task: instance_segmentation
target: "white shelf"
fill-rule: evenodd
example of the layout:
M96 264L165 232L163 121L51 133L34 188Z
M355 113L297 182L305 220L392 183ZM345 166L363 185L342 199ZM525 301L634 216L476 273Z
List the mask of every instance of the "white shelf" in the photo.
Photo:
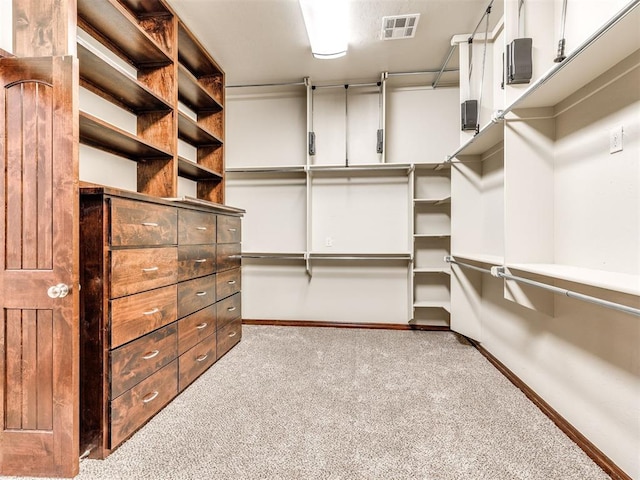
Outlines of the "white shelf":
M306 252L244 252L244 250L241 254L242 258L255 259L275 259L298 260L306 260Z
M329 260L342 260L340 259L349 260L412 260L412 254L403 252L393 253L379 253L375 252L367 253L358 253L340 252L332 253L325 252L321 253L317 252L310 252L307 257L312 260L326 259Z
M475 253L457 253L452 255L453 258L457 260L467 260L494 266L500 266L504 265L504 258L501 256L487 254Z
M457 150L449 156L452 159L460 155L479 155L485 152L495 145L503 141L504 137L503 121L492 122L492 121L481 128L477 134L465 143Z
M445 234L414 234L414 238L418 239L423 238L447 238L451 236L451 235L452 234L449 233Z
M310 173L319 174L323 173L346 176L351 175L408 175L413 167L409 164L393 163L381 163L377 164L351 164L348 166L336 164L322 165L312 165L308 167Z
M228 167L224 170L228 173L262 173L266 174L287 173L305 173L305 165L288 165L286 166L248 166L232 167Z
M413 304L413 308L428 308L432 309L437 308L443 309L448 312L450 312L450 302L427 301L418 301Z
M640 296L640 275L627 274L558 264L510 264L506 267L513 269L557 279L564 280L623 293Z
M437 205L447 204L451 203L451 197L449 196L450 197L440 198L426 198L414 199L414 202L416 205L421 204L438 206Z
M449 269L445 268L415 268L414 267L413 272L417 274L443 274L450 275L451 273Z

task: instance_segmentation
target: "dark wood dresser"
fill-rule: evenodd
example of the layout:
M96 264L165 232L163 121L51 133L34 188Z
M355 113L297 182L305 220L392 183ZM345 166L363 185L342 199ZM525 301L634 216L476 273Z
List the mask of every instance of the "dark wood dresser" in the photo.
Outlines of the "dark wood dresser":
M80 376L81 452L89 451L92 458L104 458L240 341L242 335L240 288L241 217L243 210L201 201L175 202L105 187L83 187L81 191L80 213L81 277L81 372Z

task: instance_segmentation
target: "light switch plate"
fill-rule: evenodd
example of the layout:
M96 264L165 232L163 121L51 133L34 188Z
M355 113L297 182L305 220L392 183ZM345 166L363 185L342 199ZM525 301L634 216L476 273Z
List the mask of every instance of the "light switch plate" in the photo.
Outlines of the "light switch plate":
M622 151L623 149L623 126L621 125L610 130L610 154Z

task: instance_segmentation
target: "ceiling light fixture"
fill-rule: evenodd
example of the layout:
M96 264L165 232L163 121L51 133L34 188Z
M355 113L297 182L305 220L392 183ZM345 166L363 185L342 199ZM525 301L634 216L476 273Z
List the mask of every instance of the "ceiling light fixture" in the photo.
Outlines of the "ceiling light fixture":
M330 59L342 57L346 54L348 46L349 1L345 0L299 0L312 52L315 58L324 59Z

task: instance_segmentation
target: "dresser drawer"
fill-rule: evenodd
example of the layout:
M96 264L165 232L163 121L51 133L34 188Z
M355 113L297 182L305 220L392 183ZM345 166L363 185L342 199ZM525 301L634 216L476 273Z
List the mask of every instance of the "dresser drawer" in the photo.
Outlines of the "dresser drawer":
M216 334L212 334L196 345L179 357L179 391L183 390L216 361Z
M221 328L231 321L237 318L241 318L241 294L237 293L216 303L216 312L218 328Z
M211 305L188 316L178 321L178 354L181 355L208 336L214 334L217 328L216 305Z
M116 398L177 357L177 326L172 324L144 336L111 352L111 399Z
M230 244L221 244L217 245L216 256L216 261L217 271L230 270L228 269L239 268L241 265L241 244L237 243Z
M111 428L110 437L110 448L114 448L140 427L150 418L165 406L178 393L178 360L176 359L111 402L110 407Z
M111 222L110 243L114 246L139 246L172 245L177 244L177 209L173 207L122 199L112 198L111 203Z
M216 244L216 214L184 209L178 209L178 243L183 245L190 244Z
M197 277L203 276L215 273L216 269L216 245L194 245L192 246L178 246L178 281L182 281Z
M177 287L175 284L166 287L123 297L110 301L111 321L111 330L110 347L115 348L172 322L177 319Z
M178 284L178 317L181 318L216 302L216 274L191 280Z
M217 298L222 299L241 291L241 270L239 269L224 271L217 274L216 283Z
M237 318L232 321L217 331L217 358L220 358L242 339L242 326L241 319Z
M111 298L115 298L157 288L177 282L177 248L172 246L167 248L153 248L118 250L110 252L111 256Z
M218 215L217 226L217 243L241 243L241 218L237 217Z

